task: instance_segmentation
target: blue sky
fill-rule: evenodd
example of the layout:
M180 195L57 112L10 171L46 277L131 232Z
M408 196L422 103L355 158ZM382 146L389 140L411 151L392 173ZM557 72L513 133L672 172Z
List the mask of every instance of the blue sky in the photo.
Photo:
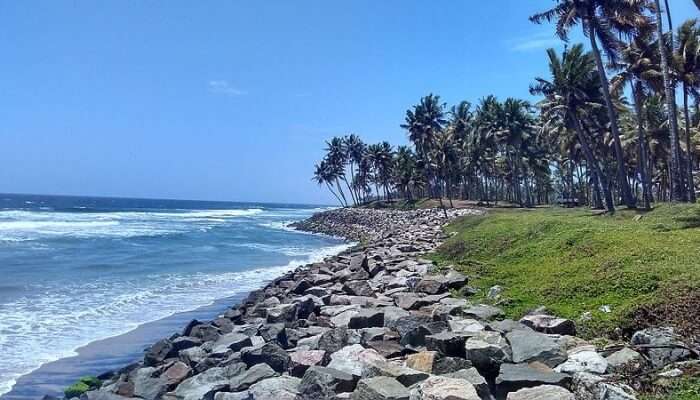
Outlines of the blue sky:
M296 1L279 0L262 2L224 1L199 2L171 1L4 1L0 7L0 45L2 69L0 85L0 192L43 193L195 199L329 203L333 199L310 180L313 163L322 156L325 139L354 131L368 142L388 140L396 144L406 143L406 134L400 127L406 109L430 91L438 94L450 104L464 99L474 102L488 94L529 98L527 90L534 76L546 74L545 47L558 46L551 26L532 25L526 18L554 1L416 1L396 0ZM670 0L676 24L698 14L691 0Z

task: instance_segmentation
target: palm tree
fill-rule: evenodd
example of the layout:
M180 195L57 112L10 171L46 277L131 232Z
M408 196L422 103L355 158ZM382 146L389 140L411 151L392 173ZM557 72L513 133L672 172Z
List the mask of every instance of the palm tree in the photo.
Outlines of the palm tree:
M357 189L356 185L355 166L359 165L363 158L366 146L358 136L354 134L350 134L342 139L343 147L346 159L349 164L351 176L352 187L351 192L356 204L360 202L360 194Z
M686 199L685 192L683 188L683 175L681 170L679 130L677 120L677 113L675 101L675 88L670 75L669 65L666 40L663 30L663 23L662 10L659 0L655 0L656 25L657 31L660 60L664 86L666 106L668 110L668 114L671 137L671 162L670 171L672 183L672 200L683 201ZM673 41L671 37L671 48L673 48Z
M348 162L348 158L343 139L338 137L335 137L326 142L326 158L330 168L337 172L337 176L336 183L344 199L345 197L341 188L340 190L339 180L342 180L345 184L351 195L354 204L357 204L353 191L347 178L345 173L346 169L346 163Z
M544 95L546 99L539 103L543 119L548 123L556 125L562 125L575 132L587 161L587 167L591 168L604 195L606 208L609 213L614 213L614 204L606 176L600 166L589 141L590 137L580 120L590 108L595 108L599 103L597 96L601 82L595 71L594 56L583 51L583 45L577 43L570 50L566 50L560 59L553 48L547 50L551 80L536 78L536 84L531 87L531 93Z
M336 182L337 184L337 178L333 169L329 164L327 160L322 160L320 163L315 165L314 175L312 179L317 182L320 186L325 184L330 192L334 195L341 205L342 206L347 207L347 202L342 199L341 198L331 185L331 183Z
M589 39L601 85L601 89L607 110L614 147L617 165L618 182L624 203L632 208L635 204L627 179L623 152L621 144L617 115L610 92L609 84L598 42L610 60L614 62L619 45L615 32L627 35L633 33L645 19L643 12L646 8L646 2L638 0L558 0L555 7L547 11L531 16L530 20L535 23L550 22L556 20L556 35L564 41L568 41L568 35L571 28L579 23L582 27L583 32Z
M649 89L653 90L660 87L660 78L661 73L655 60L656 53L651 45L651 32L641 32L633 38L622 50L618 61L610 66L620 72L611 80L611 89L620 96L626 83L630 85L635 120L637 127L637 140L639 168L642 185L642 196L644 208L649 209L653 200L651 189L651 179L649 175L647 156L649 152L645 133L642 106L646 93Z
M697 19L692 19L687 21L678 28L678 45L673 56L673 63L674 71L678 80L682 83L685 127L685 136L687 156L687 166L688 198L690 202L696 202L695 190L693 174L694 156L691 138L691 123L688 100L692 92L697 95L700 90L700 30Z

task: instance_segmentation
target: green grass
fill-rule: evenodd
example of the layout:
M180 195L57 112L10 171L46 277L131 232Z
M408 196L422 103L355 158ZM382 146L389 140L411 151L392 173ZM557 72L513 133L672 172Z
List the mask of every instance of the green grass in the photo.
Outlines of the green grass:
M688 378L679 382L670 388L669 392L665 394L644 396L640 397L640 400L695 400L700 399L700 378Z
M641 306L652 306L673 300L680 292L689 293L700 286L700 205L661 205L656 210L645 213L623 210L613 216L595 215L589 210L552 208L531 210L491 210L487 215L465 217L451 224L447 229L458 234L440 247L434 257L439 263L452 264L473 277L471 284L481 290L482 296L491 285L505 286L504 297L509 300L503 307L510 318L518 318L531 309L544 305L555 314L576 320L585 312L591 312L592 320L577 324L585 337L609 332L618 327L630 327L632 313ZM612 312L606 313L599 310L602 305L610 305Z
M88 391L96 389L100 387L102 383L100 380L95 377L90 376L86 376L79 379L78 381L64 389L64 394L67 399L75 398L75 397L79 398L83 394Z

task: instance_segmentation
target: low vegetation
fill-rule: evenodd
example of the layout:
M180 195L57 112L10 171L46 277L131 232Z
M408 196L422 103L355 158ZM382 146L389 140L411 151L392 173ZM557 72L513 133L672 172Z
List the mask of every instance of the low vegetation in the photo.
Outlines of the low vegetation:
M700 205L663 205L650 212L623 210L613 216L593 213L584 209L494 209L484 216L471 216L460 219L447 228L456 235L445 243L434 256L442 264L453 264L473 277L472 285L480 289L478 296L485 299L488 289L495 285L504 286L502 305L510 318L518 318L528 311L543 305L556 314L576 320L584 336L610 334L620 327L625 333L649 323L670 323L688 335L697 335L699 328L695 322L700 315L700 291L700 271L697 251L700 247Z
M77 381L73 384L69 386L64 390L64 394L66 399L79 398L83 394L88 391L97 389L101 386L102 382L98 378L91 376L84 376Z

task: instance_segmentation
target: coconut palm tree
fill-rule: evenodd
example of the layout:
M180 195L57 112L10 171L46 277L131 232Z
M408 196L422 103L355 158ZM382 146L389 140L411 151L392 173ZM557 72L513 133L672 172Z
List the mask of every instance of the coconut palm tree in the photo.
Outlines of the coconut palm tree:
M346 170L346 165L348 161L348 157L343 139L338 137L333 137L331 140L326 142L326 158L329 164L329 168L333 168L337 173L338 180L342 180L345 184L350 194L354 204L356 205L357 201L355 197L351 186L348 180L345 172Z
M644 126L642 106L649 90L657 90L662 86L661 79L661 72L655 57L658 53L654 50L651 40L651 32L647 30L640 33L631 39L629 43L621 50L619 60L615 63L611 63L611 68L620 72L611 80L611 88L614 93L621 95L626 83L629 84L632 100L636 125L639 169L642 185L642 196L644 208L649 209L653 200L651 189L651 180L649 173L647 156L649 152Z
M349 164L352 186L351 191L354 200L357 205L360 201L360 194L356 185L355 167L359 165L363 158L366 146L358 136L354 134L350 134L342 139L343 149L346 159Z
M695 190L693 174L693 167L695 158L691 138L691 121L689 109L689 98L691 94L695 93L697 97L700 87L700 29L697 19L692 19L685 22L679 27L677 38L678 44L673 55L673 62L672 63L675 74L682 86L683 98L683 109L685 124L685 136L687 156L687 165L688 199L693 203L697 201L695 194Z
M679 201L683 201L687 198L683 183L684 179L681 168L680 142L675 99L675 87L671 77L668 56L668 47L663 29L663 22L662 9L659 0L655 0L656 25L661 68L664 86L665 98L669 121L671 137L671 160L670 171L673 190L672 195L672 200ZM670 47L673 48L673 41L670 37Z
M624 203L632 208L635 204L627 179L623 150L621 145L617 114L610 92L608 79L602 59L601 47L610 61L615 61L619 44L616 33L626 35L632 34L645 20L644 12L647 7L646 1L638 0L557 0L556 6L550 10L531 16L530 20L535 23L556 21L556 35L564 41L568 41L569 32L572 27L580 24L584 34L589 39L601 85L601 89L607 110L614 147L617 167L618 182Z
M319 163L315 165L314 175L312 179L318 183L321 187L324 183L329 191L330 191L343 207L347 207L347 203L344 198L341 198L337 192L333 188L331 184L333 183L337 183L337 179L336 172L328 162L329 161L324 159Z
M591 168L604 195L606 210L611 213L615 212L614 204L606 176L599 163L590 142L590 136L581 121L582 117L586 115L589 109L599 106L600 80L595 68L595 56L590 53L585 53L581 44L576 44L569 50L565 50L561 59L554 49L548 49L547 54L549 58L550 79L536 78L536 82L530 89L532 94L544 95L545 99L539 104L545 124L563 125L575 132L587 161L587 167Z

